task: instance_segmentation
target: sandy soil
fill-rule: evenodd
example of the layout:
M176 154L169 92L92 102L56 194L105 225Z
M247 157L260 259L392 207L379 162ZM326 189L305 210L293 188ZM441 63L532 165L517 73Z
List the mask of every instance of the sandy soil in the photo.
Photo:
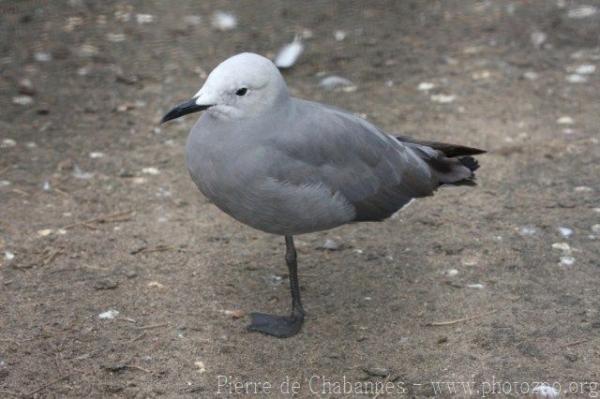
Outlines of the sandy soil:
M600 231L599 101L600 69L600 3L596 1L479 1L315 2L243 1L115 2L25 0L0 3L0 145L0 397L140 398L289 397L296 385L299 397L369 397L524 397L538 381L560 384L562 397L596 397L600 389L599 243ZM206 201L193 186L183 163L183 144L194 117L160 128L156 122L171 106L193 94L216 63L245 49L272 56L297 33L310 33L303 56L285 76L295 95L334 104L360 113L391 132L485 148L491 152L481 158L478 187L441 190L435 197L418 201L394 219L298 237L301 286L308 318L301 334L285 341L244 331L248 311L287 312L289 302L283 240L238 224ZM325 91L318 81L330 73L353 80L357 91ZM215 10L229 11L238 17L237 28L222 33L210 25ZM318 249L328 238L341 245L335 252ZM98 317L110 309L120 312L113 320ZM387 384L388 393L375 392L374 383ZM418 90L423 81L435 85L430 90ZM335 40L337 29L346 33L344 40Z

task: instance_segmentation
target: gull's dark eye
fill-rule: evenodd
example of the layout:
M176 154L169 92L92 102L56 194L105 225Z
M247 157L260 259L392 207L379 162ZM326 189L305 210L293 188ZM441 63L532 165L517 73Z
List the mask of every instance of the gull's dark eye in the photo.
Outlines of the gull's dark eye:
M244 87L239 89L238 89L235 94L238 96L243 96L247 93L248 89Z

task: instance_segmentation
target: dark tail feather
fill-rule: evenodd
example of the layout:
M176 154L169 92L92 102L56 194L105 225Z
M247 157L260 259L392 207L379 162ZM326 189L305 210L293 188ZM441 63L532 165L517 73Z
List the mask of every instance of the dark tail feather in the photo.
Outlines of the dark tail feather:
M480 166L477 160L474 158L470 156L464 156L458 158L461 163L471 171L473 172L477 170Z
M397 136L396 138L400 141L406 143L410 143L430 147L439 151L443 153L447 157L451 158L461 156L484 154L486 151L479 149L471 147L464 146L445 143L422 140L418 140L405 136Z
M479 168L479 163L472 155L482 154L486 151L475 148L444 143L417 140L407 137L401 136L396 138L413 149L430 167L437 177L441 185L470 186L476 185L474 172ZM431 149L437 150L433 153Z

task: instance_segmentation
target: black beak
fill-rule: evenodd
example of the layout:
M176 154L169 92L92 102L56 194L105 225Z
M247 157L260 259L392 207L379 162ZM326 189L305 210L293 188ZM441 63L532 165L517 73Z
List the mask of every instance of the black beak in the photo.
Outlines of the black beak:
M178 105L171 110L166 114L165 114L161 120L161 124L188 114L208 109L211 105L196 105L196 99L192 99L182 103Z

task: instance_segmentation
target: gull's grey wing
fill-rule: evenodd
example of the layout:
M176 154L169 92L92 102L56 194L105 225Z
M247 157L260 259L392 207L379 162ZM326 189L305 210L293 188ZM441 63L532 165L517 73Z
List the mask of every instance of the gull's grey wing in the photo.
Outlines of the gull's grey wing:
M310 187L323 186L334 195L341 195L355 210L354 221L378 221L388 217L414 198L430 195L439 185L438 179L429 166L413 149L381 131L367 121L339 109L307 101L294 99L294 105L286 131L274 136L271 144L277 153L273 155L277 160L268 172L272 178L284 184Z

